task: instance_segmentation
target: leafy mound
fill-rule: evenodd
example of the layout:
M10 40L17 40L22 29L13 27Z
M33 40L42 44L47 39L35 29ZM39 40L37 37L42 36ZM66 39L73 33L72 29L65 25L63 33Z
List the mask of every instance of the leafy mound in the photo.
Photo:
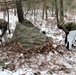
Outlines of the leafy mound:
M30 21L26 20L25 19L23 23L18 23L16 27L16 29L14 33L14 35L12 39L12 42L16 43L17 42L22 44L24 46L22 47L30 48L34 48L36 46L40 45L44 42L48 41L49 40L47 36L41 33L39 29L33 25Z

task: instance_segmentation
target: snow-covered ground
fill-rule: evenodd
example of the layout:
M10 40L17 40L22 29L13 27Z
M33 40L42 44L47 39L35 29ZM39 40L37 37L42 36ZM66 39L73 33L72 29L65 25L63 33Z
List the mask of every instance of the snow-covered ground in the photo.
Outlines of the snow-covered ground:
M76 75L76 51L69 51L64 48L60 49L59 50L63 52L63 55L58 53L56 50L55 53L49 52L50 53L46 55L42 54L39 54L35 56L33 56L29 59L25 60L27 61L31 61L30 62L26 62L24 66L21 67L23 68L19 68L14 72L7 70L3 70L5 71L0 70L0 74L3 75ZM34 22L34 16L29 14L26 16L27 19L31 21L34 25L41 29L41 31L45 31L47 33L46 36L51 37L54 42L53 46L56 47L58 45L64 44L64 38L65 36L63 31L58 29L55 22L56 22L55 18L53 17L49 17L49 21L42 20L41 17L41 13L40 13L41 11L39 10L39 15L38 15L36 20ZM9 11L12 11L9 16L10 20L9 18L11 32L12 32L11 36L7 33L11 38L12 38L14 30L16 26L16 23L18 20L16 15L15 17L12 10ZM3 12L0 12L0 18L3 18L3 15L2 17ZM5 19L7 20L7 16ZM48 14L49 16L51 15L49 14Z

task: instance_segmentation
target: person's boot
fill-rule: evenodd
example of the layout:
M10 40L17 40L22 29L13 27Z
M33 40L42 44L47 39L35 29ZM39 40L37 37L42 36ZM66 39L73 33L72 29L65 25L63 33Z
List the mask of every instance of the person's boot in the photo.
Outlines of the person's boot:
M67 42L67 46L66 47L68 51L69 49L69 42Z

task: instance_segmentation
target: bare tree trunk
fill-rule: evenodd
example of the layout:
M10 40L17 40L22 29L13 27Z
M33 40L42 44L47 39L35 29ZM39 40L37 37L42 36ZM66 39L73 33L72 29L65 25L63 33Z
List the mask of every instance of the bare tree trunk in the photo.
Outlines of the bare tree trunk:
M64 22L64 18L63 7L63 0L60 0L60 23Z
M57 0L55 0L55 6L56 14L57 24L58 28L62 29L62 23L64 20L63 16L64 18L63 11L63 4L62 0L60 0L60 5L61 3L60 8L60 21L59 23L58 14L58 9L57 4ZM67 35L69 34L65 33L66 34L65 39L65 45L67 42Z
M63 9L63 0L60 0L60 16L59 14L60 18L60 20L59 22L58 11L57 0L55 0L55 6L56 14L57 24L58 28L62 29L60 28L62 28L61 24L62 26L62 22L64 22L64 18Z
M8 21L8 25L7 26L9 27L7 27L9 31L9 35L11 32L9 26L9 11L6 0L5 2L6 10L7 11Z
M55 0L55 8L56 12L55 10L56 16L56 18L58 27L59 27L59 23L58 12L57 0Z
M36 24L36 7L34 2L34 24Z
M52 3L52 9L51 7L52 11L52 16L53 18L53 13L54 9L53 11L54 8Z
M42 15L42 19L44 19L44 13L45 5L45 1L43 4Z
M4 10L3 13L3 18L5 19L6 14L6 10Z
M23 14L22 6L21 1L21 0L16 0L16 4L18 17L19 22L21 22L22 23L24 19Z
M14 8L14 16L16 16L16 8Z
M14 1L14 14L16 17L16 3Z
M8 19L8 24L9 22L9 10L7 4L7 2L5 2L6 9L5 10L7 11Z
M47 21L48 19L47 7L46 8L45 12L46 18Z
M35 2L33 7L34 7L33 9L34 13L34 17L35 19L35 15L36 11L35 13L36 7L35 9Z

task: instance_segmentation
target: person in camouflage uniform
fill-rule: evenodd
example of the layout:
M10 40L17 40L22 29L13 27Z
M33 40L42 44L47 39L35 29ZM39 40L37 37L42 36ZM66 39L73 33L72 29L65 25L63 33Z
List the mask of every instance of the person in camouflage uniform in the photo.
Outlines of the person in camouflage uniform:
M0 36L0 40L2 43L2 37L6 32L8 28L8 21L7 23L4 19L0 19L0 29L2 32L2 34ZM9 35L10 33L10 28L9 30Z
M70 32L68 31L76 30L76 23L72 22L68 22L70 23L63 23L62 26L63 31L68 34Z
M65 41L66 46L69 50L69 46L71 48L70 44L71 46L73 43L73 41L76 35L76 23L72 22L67 22L69 23L63 23L61 27L61 28L65 33L66 34ZM69 42L70 38L69 40L67 39L71 36L69 35L72 35L71 42Z

